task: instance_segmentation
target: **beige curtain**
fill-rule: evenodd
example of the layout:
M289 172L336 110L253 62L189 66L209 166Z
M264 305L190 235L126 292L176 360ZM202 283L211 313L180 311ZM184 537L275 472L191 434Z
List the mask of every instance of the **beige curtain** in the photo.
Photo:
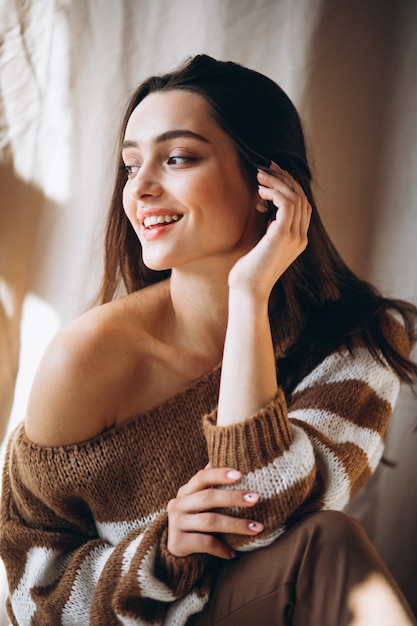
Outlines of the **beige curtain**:
M30 380L15 389L13 420L9 420L17 374L22 372L39 333L39 321L28 304L36 298L62 325L88 307L100 278L102 233L112 180L115 139L122 109L131 89L148 74L168 70L189 55L204 52L221 59L238 61L275 79L292 97L304 120L317 182L316 190L329 231L348 263L361 275L375 282L385 293L417 301L417 177L417 3L408 0L178 0L2 0L0 12L0 437L24 416L24 405ZM362 521L417 612L417 491L416 486L417 402L410 392L403 391L389 432L386 455L396 467L381 466L376 475L348 509ZM26 311L25 331L20 342L22 310Z

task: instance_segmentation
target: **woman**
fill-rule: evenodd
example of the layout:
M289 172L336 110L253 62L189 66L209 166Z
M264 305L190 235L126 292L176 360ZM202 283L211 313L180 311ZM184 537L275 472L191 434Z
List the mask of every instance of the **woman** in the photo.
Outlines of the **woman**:
M387 426L401 381L411 382L417 368L409 359L416 312L410 304L385 299L349 271L329 241L315 207L301 124L293 105L275 82L240 66L198 55L174 72L145 81L132 96L122 127L119 167L108 222L102 304L63 329L51 343L36 375L24 424L10 438L4 476L0 546L10 585L8 609L13 624L316 624L366 623L358 585L376 581L384 591L385 616L405 624L414 623L408 606L356 522L341 513L323 510L340 510L369 477L380 460ZM119 298L121 285L128 293Z

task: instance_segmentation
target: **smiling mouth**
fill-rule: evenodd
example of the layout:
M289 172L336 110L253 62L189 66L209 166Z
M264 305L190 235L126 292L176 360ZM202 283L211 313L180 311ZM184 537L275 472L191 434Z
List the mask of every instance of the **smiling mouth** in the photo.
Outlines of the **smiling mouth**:
M143 224L146 229L149 229L153 227L162 225L166 225L177 222L182 218L182 215L174 214L172 215L152 215L147 217L143 220Z

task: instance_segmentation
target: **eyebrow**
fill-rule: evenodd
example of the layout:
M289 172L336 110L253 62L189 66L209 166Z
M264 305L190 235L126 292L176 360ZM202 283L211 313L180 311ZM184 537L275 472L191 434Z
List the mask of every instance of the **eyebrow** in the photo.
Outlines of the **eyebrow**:
M160 144L166 141L173 139L186 137L187 138L192 138L206 143L210 143L208 139L201 135L192 131L184 129L176 129L174 130L167 131L159 135L155 139L155 143ZM138 143L134 141L128 140L124 140L122 145L122 149L131 148L131 147L136 148L138 147Z

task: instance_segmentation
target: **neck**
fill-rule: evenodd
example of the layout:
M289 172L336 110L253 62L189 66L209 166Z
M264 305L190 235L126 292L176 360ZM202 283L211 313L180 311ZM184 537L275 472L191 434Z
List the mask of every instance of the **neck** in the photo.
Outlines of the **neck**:
M216 276L184 270L174 269L170 281L170 296L172 305L173 321L172 327L175 340L186 348L206 356L209 361L215 363L221 361L226 331L228 311L228 271Z

